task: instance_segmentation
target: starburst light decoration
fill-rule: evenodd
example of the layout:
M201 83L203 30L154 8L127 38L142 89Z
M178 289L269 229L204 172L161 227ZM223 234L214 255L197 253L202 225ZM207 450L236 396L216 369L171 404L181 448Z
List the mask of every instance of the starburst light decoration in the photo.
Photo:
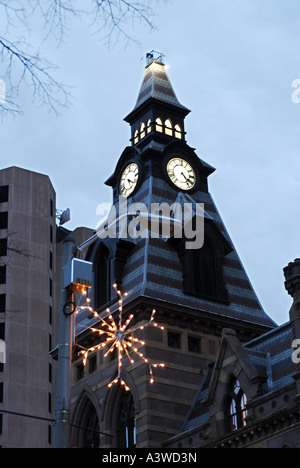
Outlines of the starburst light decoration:
M154 308L149 321L145 324L130 328L128 328L134 317L132 313L125 322L123 320L123 296L126 297L128 293L121 294L115 283L113 286L116 291L119 298L118 317L117 324L109 308L105 309L108 315L104 318L95 311L90 305L90 300L85 292L83 296L85 304L77 306L75 312L77 313L81 310L88 310L92 312L95 318L99 319L101 323L100 328L90 327L79 324L76 325L88 329L92 332L100 335L104 335L105 341L89 348L85 348L77 344L81 349L79 354L83 355L83 365L85 366L87 362L88 354L96 350L100 350L106 348L107 350L103 357L106 357L117 349L118 372L116 378L108 384L109 389L113 385L119 382L128 392L130 389L121 376L121 370L123 363L123 358L126 356L131 364L135 364L135 359L140 358L149 366L150 381L151 385L154 382L153 369L158 367L165 368L165 363L150 363L148 359L139 350L138 345L144 346L146 342L134 337L134 333L139 330L143 330L147 327L152 326L159 328L160 330L164 330L164 326L160 326L154 321L156 311Z

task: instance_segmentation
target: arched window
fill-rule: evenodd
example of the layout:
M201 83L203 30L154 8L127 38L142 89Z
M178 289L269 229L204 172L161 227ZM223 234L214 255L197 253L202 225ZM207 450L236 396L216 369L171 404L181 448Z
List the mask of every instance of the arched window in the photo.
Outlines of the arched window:
M94 306L95 310L101 308L104 304L110 300L110 287L111 283L110 278L110 259L109 250L103 246L100 251L96 262L95 271L95 295Z
M148 119L146 129L147 134L148 134L150 133L152 128L150 127L152 127L151 124L152 124L151 119Z
M138 130L135 130L134 135L134 144L137 144L139 140L138 135Z
M84 448L94 448L98 449L100 446L100 425L98 416L96 408L88 396L84 394L80 399L77 405L74 416L74 420L72 425L71 442L71 447Z
M145 125L143 121L140 125L140 139L143 139L145 136L146 135L145 130Z
M135 412L135 408L133 399L132 395L130 391L125 391L122 386L121 393L122 391L121 397L119 403L117 414L116 434L117 438L117 448L134 448L136 445L136 429Z
M182 139L182 130L180 126L178 125L180 124L176 124L175 127L175 137L179 139Z
M99 448L100 446L99 420L95 409L93 405L91 404L86 414L82 425L83 427L82 432L83 430L82 439L82 448Z
M163 127L162 120L159 118L157 118L156 121L156 131L162 133L163 131Z
M173 128L172 123L170 119L167 119L165 122L165 134L168 134L166 135L172 136L173 134Z
M226 400L225 414L226 418L226 428L227 432L232 432L242 428L246 426L247 408L246 409L247 402L247 398L245 394L241 388L238 379L231 379L229 386L227 399Z

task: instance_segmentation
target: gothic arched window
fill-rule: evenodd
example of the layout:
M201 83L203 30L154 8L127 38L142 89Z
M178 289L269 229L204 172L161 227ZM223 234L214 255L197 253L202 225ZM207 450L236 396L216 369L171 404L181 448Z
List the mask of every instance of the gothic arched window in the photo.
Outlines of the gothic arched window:
M89 407L84 419L83 424L82 444L82 448L99 448L100 446L99 420L95 409L92 403Z
M156 122L156 131L162 133L163 131L163 127L162 120L159 118L157 118L155 122Z
M139 140L138 134L138 130L135 130L134 135L134 144L137 144Z
M117 414L116 428L117 444L117 448L134 448L136 445L136 429L135 412L135 408L133 398L131 392L125 391L122 387L121 391L122 393L120 399Z
M140 130L140 139L143 139L145 136L146 135L145 130L145 124L143 121L140 125L139 132Z
M179 139L182 139L182 130L180 126L178 125L180 124L176 124L175 127L175 137Z
M173 134L173 128L172 123L170 119L167 119L165 122L165 133L170 136L174 135Z
M246 426L247 408L246 409L247 402L247 398L245 394L241 388L239 381L237 379L233 379L230 381L226 403L225 411L226 421L226 428L227 432L232 432L242 428Z
M151 123L152 125L151 119L148 119L146 127L147 134L151 132Z
M109 250L103 246L100 250L98 256L95 267L95 293L94 307L96 311L107 302L111 299L110 296L110 288L111 284L110 275L110 257Z

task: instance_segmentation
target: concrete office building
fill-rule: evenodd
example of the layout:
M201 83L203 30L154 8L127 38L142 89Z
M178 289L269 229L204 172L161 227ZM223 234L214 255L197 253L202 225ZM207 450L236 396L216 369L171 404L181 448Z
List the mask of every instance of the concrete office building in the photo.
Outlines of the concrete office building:
M0 363L0 446L6 448L45 448L53 446L55 399L55 386L56 362L49 353L57 344L60 301L62 258L62 240L71 232L63 227L56 227L56 194L48 176L16 167L10 167L0 171L0 340L5 341L6 355L6 363ZM80 227L72 233L77 243L81 242L93 232Z

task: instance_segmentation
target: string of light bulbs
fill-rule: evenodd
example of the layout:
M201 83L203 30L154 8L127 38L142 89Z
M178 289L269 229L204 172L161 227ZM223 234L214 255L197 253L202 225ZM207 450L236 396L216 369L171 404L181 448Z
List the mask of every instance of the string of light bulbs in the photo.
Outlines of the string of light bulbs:
M106 341L102 341L97 345L87 348L77 344L80 349L79 354L83 356L83 365L85 366L88 358L88 354L96 350L100 350L107 348L104 358L117 349L118 357L117 355L118 370L116 378L107 385L110 388L119 382L127 391L131 390L121 376L121 372L123 364L123 358L127 357L130 363L134 365L136 357L141 359L149 366L150 384L154 383L153 368L165 368L164 362L156 363L150 363L148 358L139 350L138 345L144 346L146 343L134 336L135 332L139 331L151 326L164 330L164 327L159 325L155 321L156 310L153 308L149 321L145 324L129 328L129 326L135 316L132 313L124 322L123 317L123 297L127 297L128 293L122 294L118 289L116 284L112 284L118 296L118 320L115 321L109 308L105 309L108 315L104 318L93 309L90 304L90 299L85 292L83 296L85 304L76 306L75 317L82 310L87 310L93 313L94 318L98 318L101 324L99 328L87 326L79 323L75 325L88 329L93 333L97 334L104 337Z

